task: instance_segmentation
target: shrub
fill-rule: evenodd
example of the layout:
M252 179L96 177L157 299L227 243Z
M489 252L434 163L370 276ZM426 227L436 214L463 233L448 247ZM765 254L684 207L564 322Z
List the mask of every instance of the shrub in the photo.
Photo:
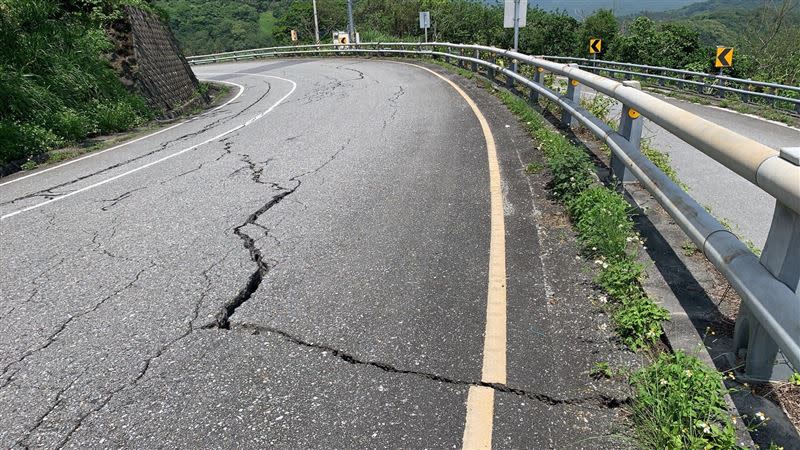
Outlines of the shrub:
M613 298L622 303L627 298L634 296L640 291L639 284L643 271L643 267L641 264L634 262L628 258L624 259L609 261L595 279L595 282L609 294Z
M625 344L633 350L647 347L657 342L662 335L661 322L669 319L669 312L656 304L642 293L624 298L622 304L614 311L613 316L617 331Z
M119 81L104 56L112 47L103 30L110 20L118 19L123 3L147 7L143 0L90 0L78 2L54 2L50 0L16 0L0 4L0 83L0 163L32 158L41 153L70 141L76 141L97 132L118 131L137 125L151 116L142 99L128 92Z
M96 124L91 118L84 114L78 112L71 108L66 108L54 114L51 126L53 132L67 140L71 141L75 141L98 131Z
M555 195L563 200L575 197L591 186L593 179L591 175L593 167L589 158L583 151L572 146L564 139L550 139L543 142L547 159L547 165L553 177L552 188Z
M18 160L29 159L39 155L48 150L63 144L63 141L51 131L45 128L35 124L4 121L0 121L0 163Z
M624 258L632 234L633 223L630 218L631 207L621 195L603 186L596 185L584 190L577 196L566 203L571 215L575 218L575 223L580 235L580 240L585 250L593 255L602 255L611 259Z
M678 351L672 354L663 352L652 365L634 374L631 381L635 391L632 419L635 423L639 440L643 447L672 450L685 449L737 449L735 431L724 400L724 393L720 374L692 356Z

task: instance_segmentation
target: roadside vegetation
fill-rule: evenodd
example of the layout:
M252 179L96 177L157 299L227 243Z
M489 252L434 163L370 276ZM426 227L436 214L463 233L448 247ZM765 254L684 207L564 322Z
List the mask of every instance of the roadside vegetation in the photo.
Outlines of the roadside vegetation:
M795 0L765 2L758 0L710 0L672 11L618 17L610 10L599 10L580 19L572 16L566 10L546 11L535 6L527 11L527 26L520 29L520 50L526 54L588 57L588 38L603 38L603 59L716 73L713 67L714 50L718 44L736 47L734 68L724 70L728 75L793 85L800 83L800 4ZM189 55L275 45L291 45L290 30L297 30L300 44L314 43L312 4L311 0L191 0L155 0L155 5L168 13L175 33ZM370 0L355 2L354 19L363 41L421 40L423 33L418 24L418 11L431 11L430 40L481 44L507 48L512 40L512 30L502 28L503 2L468 0ZM346 0L317 0L321 40L329 43L332 31L347 30Z
M629 411L637 442L642 448L679 449L727 449L738 448L734 423L741 418L731 417L724 400L726 392L722 374L707 366L694 356L683 352L660 352L658 346L663 334L662 322L669 319L669 313L646 294L641 285L645 269L638 261L638 252L645 248L644 243L635 231L632 217L635 212L615 186L602 184L595 173L595 167L587 152L547 125L545 119L524 100L504 90L496 90L496 94L517 117L539 145L551 178L549 186L554 197L564 204L577 231L583 254L597 269L595 283L605 292L595 301L608 311L622 343L650 360L650 364L630 375L629 379L634 395ZM597 363L589 376L606 379L616 373L607 363ZM541 169L535 165L528 167L527 173L538 173ZM758 426L761 419L755 418L750 427ZM608 110L606 104L592 106Z
M49 150L79 141L89 136L126 130L139 125L153 116L142 97L125 90L104 56L112 47L104 32L104 26L119 16L123 4L147 5L137 0L74 0L59 2L48 0L0 0L0 81L0 165L14 161L35 159Z

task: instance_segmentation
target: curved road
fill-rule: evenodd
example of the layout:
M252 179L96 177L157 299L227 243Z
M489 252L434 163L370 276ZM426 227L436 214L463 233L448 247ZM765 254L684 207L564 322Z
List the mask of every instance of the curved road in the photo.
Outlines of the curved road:
M0 180L0 435L0 447L66 448L145 447L320 447L459 447L464 444L544 448L624 448L618 415L627 395L612 382L594 382L587 374L596 361L628 364L633 359L609 336L607 320L591 303L590 273L576 255L574 240L540 187L523 175L523 165L534 159L532 143L496 99L472 85L462 87L479 106L479 115L455 87L429 70L401 63L352 60L280 60L201 67L198 75L235 84L236 97L222 107L145 139L49 170Z

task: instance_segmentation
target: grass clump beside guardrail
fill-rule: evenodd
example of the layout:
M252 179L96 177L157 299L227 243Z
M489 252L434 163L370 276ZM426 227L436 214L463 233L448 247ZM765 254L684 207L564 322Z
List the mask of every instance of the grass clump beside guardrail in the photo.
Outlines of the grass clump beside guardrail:
M641 286L644 268L635 258L643 243L634 230L631 206L620 193L599 183L594 174L594 165L586 152L546 126L543 118L523 100L506 91L496 91L499 97L520 120L539 143L552 177L551 188L553 193L566 207L578 233L583 253L592 258L599 269L594 282L607 293L599 299L609 312L621 341L633 350L651 348L663 334L661 323L669 318L669 313L646 295ZM644 448L677 449L724 449L737 448L734 420L725 407L722 376L692 355L677 352L660 354L652 364L634 373L630 380L634 393L631 414L637 439Z
M634 374L631 380L635 393L632 409L632 416L638 440L644 448L663 449L700 449L719 450L738 449L733 421L725 402L719 373L704 364L696 358L681 351L673 353L661 353L653 364Z
M639 282L643 275L643 267L635 262L638 249L642 242L633 229L632 208L621 194L598 183L594 174L594 165L585 151L569 142L564 136L548 129L540 115L530 108L525 101L506 91L500 91L498 95L504 102L526 125L528 129L540 144L540 148L546 157L546 164L552 176L551 188L555 196L565 204L576 228L584 254L593 259L600 269L596 280L597 284L606 290L612 301L606 304L612 316L618 333L625 344L634 350L647 347L657 342L661 335L661 322L668 319L668 312L656 304L644 293Z

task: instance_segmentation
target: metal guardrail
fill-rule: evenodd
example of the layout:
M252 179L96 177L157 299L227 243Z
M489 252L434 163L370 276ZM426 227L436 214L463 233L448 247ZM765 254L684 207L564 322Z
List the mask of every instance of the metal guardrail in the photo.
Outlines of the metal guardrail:
M736 324L733 355L745 357L745 378L766 379L776 376L775 359L780 351L794 368L800 369L800 148L776 150L688 112L644 92L636 81L619 82L582 69L576 64L565 64L492 47L444 43L371 43L347 46L332 45L267 48L190 57L190 64L202 64L277 56L345 56L360 55L383 56L395 55L440 58L476 72L483 68L486 77L496 81L498 75L504 75L506 85L519 95L527 95L532 103L544 98L558 105L563 111L561 122L567 127L578 121L612 149L612 171L621 182L638 181L654 197L704 254L725 276L743 300ZM641 153L640 146L643 118L647 118L776 198L775 212L768 239L760 260L733 234ZM619 101L623 106L622 120L616 130L580 106L580 89L587 87ZM542 81L545 72L569 79L566 94L548 88Z
M542 58L555 61L569 63L575 63L582 69L601 75L605 73L613 78L619 76L625 79L653 80L658 86L666 88L674 86L682 90L691 85L700 94L724 97L729 93L736 95L741 101L748 103L762 101L777 109L788 110L800 115L800 87L704 73L685 70L662 67L593 59L553 56L542 56Z

